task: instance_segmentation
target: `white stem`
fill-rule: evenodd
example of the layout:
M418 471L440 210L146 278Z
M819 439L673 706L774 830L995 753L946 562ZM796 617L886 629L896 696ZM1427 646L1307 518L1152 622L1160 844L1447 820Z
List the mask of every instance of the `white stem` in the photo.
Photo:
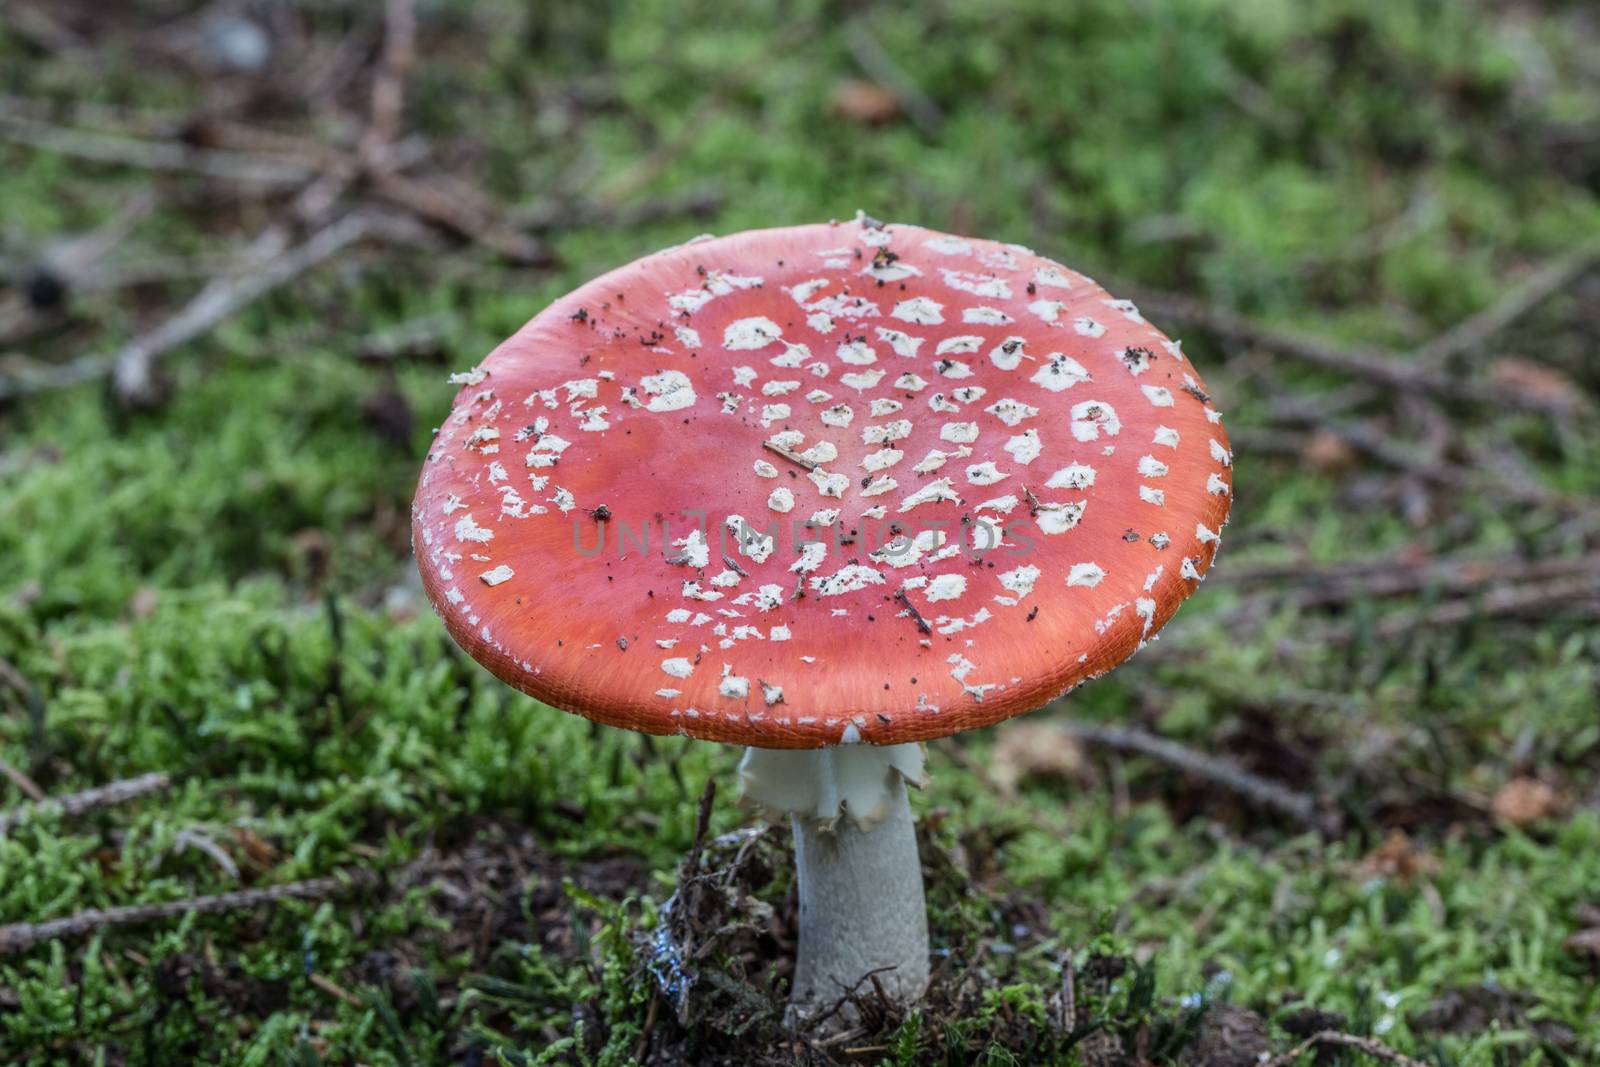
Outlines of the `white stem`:
M894 779L885 817L872 830L862 830L849 820L840 820L829 830L805 815L791 815L795 843L799 905L799 944L791 996L795 1016L802 1018L828 1009L851 989L868 998L875 994L868 976L874 974L892 1000L905 1005L920 999L930 973L925 901L914 826L903 781ZM855 1014L845 1009L840 1018L848 1023Z
M798 885L800 932L791 1007L796 1022L829 1010L850 990L873 996L872 974L888 995L901 1003L912 1003L921 997L929 975L926 911L914 826L907 797L907 784L920 785L923 779L921 746L845 745L821 750L747 750L740 769L745 798L771 812L789 813L794 835ZM843 1024L853 1020L854 1012L844 1007L833 1019Z

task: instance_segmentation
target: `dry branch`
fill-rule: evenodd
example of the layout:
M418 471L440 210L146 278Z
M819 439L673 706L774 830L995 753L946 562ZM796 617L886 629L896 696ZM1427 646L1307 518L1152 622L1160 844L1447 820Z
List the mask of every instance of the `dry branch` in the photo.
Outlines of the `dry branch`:
M521 266L544 266L553 263L553 254L547 245L506 222L501 208L474 190L470 195L459 195L460 189L447 193L427 182L390 171L377 171L369 174L373 190L379 197L425 220L504 255Z
M181 918L191 914L216 914L258 907L286 900L320 901L375 885L380 879L370 871L348 871L336 875L265 888L245 890L160 903L88 910L69 917L34 924L22 923L0 926L0 957L15 954L45 941L86 937L103 930Z
M1302 609L1340 606L1362 599L1414 595L1433 589L1446 594L1466 594L1496 586L1569 576L1600 573L1600 552L1585 555L1544 557L1535 559L1501 558L1415 560L1405 559L1381 559L1322 565L1299 562L1221 569L1213 579L1224 584L1255 587L1287 582L1294 587L1289 596Z
M42 816L58 814L65 817L75 817L97 809L118 805L166 789L170 784L170 776L159 771L132 778L120 780L76 793L54 798L43 798L33 804L0 814L0 834L20 824Z
M1314 1034L1289 1051L1263 1062L1263 1067L1289 1067L1313 1049L1321 1045L1326 1045L1357 1050L1373 1058L1402 1067L1429 1067L1423 1062L1405 1055L1372 1038L1363 1037L1332 1030L1324 1030Z
M1323 369L1364 379L1394 391L1416 391L1447 399L1468 401L1485 405L1548 412L1550 407L1537 397L1434 370L1407 359L1403 354L1385 349L1353 349L1307 333L1261 323L1233 311L1215 307L1196 297L1125 286L1133 295L1136 303L1151 319L1173 319L1200 327L1225 339L1240 342Z
M369 235L392 236L398 229L389 221L365 212L351 212L301 243L265 259L257 271L213 280L177 314L114 353L97 353L50 368L36 375L0 381L0 401L45 390L75 385L111 374L118 397L128 403L147 403L157 394L155 372L158 361L171 350L203 336L223 320L271 290L291 280ZM253 247L257 257L276 249L284 231L275 225L262 233Z
M1449 396L1485 399L1487 391L1444 375L1420 375L1406 366L1398 354L1379 350L1357 350L1293 329L1261 323L1239 313L1212 305L1197 297L1126 286L1143 313L1151 319L1174 319L1194 325L1225 338L1250 344L1318 367L1362 378L1393 388L1422 388Z
M296 186L314 177L316 171L303 161L195 147L175 141L162 141L60 126L0 112L0 139L76 158L152 170L188 172L223 181L277 188Z
M257 272L239 277L220 279L207 285L179 314L123 348L112 360L112 384L119 399L128 404L147 404L157 396L156 364L167 352L206 333L229 316L266 293L318 265L372 232L372 218L363 214L349 214L297 246L271 259Z
M1306 826L1328 832L1334 829L1331 819L1321 812L1313 798L1293 791L1220 759L1203 754L1167 739L1136 728L1102 726L1070 721L1061 724L1062 731L1080 741L1149 757L1226 788L1258 806L1276 811Z
M1585 510L1594 507L1594 499L1551 491L1535 484L1519 484L1497 476L1487 477L1458 465L1431 458L1395 440L1369 423L1345 421L1327 422L1305 414L1305 431L1242 429L1231 434L1240 453L1275 453L1300 457L1309 443L1311 428L1323 431L1371 459L1423 482L1461 494L1475 494L1494 502L1569 510Z
M393 206L500 253L522 265L549 265L553 255L543 242L516 229L504 207L482 192L460 183L447 188L399 173L401 167L417 161L418 153L410 142L393 142L398 129L401 87L411 45L404 43L404 25L392 31L396 41L395 68L379 76L374 89L374 116L357 152L352 153L310 140L278 135L257 135L244 126L218 125L211 129L225 140L273 149L262 153L196 148L179 141L152 139L62 127L0 113L0 137L62 154L149 169L193 172L208 177L278 188L300 187L295 213L300 219L321 217L359 179L365 177L372 193ZM60 384L75 384L82 377L70 377ZM406 6L398 0L391 7Z
M1468 585L1461 596L1428 607L1384 615L1369 626L1354 618L1317 625L1314 621L1300 626L1295 637L1281 640L1276 647L1285 655L1314 655L1367 638L1387 642L1417 633L1483 621L1525 618L1547 620L1558 617L1577 619L1600 618L1600 571L1531 567L1521 574L1502 576L1505 585ZM1263 597L1248 597L1213 624L1240 637L1266 621L1276 608ZM1185 651L1182 641L1166 641L1145 649L1140 658L1165 660Z
M1582 609L1600 601L1600 571L1490 589L1480 597L1465 597L1438 605L1423 611L1384 618L1375 628L1374 634L1381 639L1397 638L1420 628L1455 626L1483 619L1544 615L1570 607Z

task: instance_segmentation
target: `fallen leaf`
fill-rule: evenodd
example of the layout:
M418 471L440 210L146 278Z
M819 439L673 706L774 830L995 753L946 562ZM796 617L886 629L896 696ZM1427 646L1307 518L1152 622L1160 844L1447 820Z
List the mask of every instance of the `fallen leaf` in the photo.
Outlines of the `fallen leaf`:
M1014 795L1024 780L1072 781L1082 778L1088 766L1080 743L1057 727L1047 723L1020 723L1009 726L992 752L990 774L997 788L1005 795Z
M1409 882L1419 875L1433 872L1438 869L1438 861L1432 856L1413 847L1411 840L1402 829L1392 829L1384 841L1370 854L1357 864L1356 870L1364 878L1384 877Z
M315 528L304 528L293 535L290 539L294 554L306 573L307 580L314 584L320 583L327 576L332 557L332 542L325 531Z
M1522 827L1544 820L1554 813L1559 804L1556 792L1549 786L1535 778L1519 777L1507 781L1495 794L1491 803L1492 814L1498 819L1518 827Z
M1579 386L1563 373L1543 364L1514 357L1505 357L1493 361L1490 367L1490 380L1497 387L1520 395L1552 411L1570 413L1587 406L1587 400Z
M1576 933L1568 937L1564 942L1564 947L1569 951L1577 955L1588 957L1593 960L1600 961L1600 928L1590 928Z
M1345 439L1330 431L1319 429L1312 433L1301 450L1301 460L1307 466L1324 473L1332 473L1344 470L1352 466L1357 458L1355 450Z
M380 439L398 449L410 449L412 440L415 418L410 402L404 393L397 388L391 386L377 389L362 402L362 413L367 423Z
M1221 1067L1225 1065L1255 1065L1270 1059L1271 1047L1266 1021L1256 1012L1226 1003L1221 1003L1210 1007L1201 1017L1193 1045L1187 1049L1181 1062L1202 1067Z
M247 827L234 827L233 834L235 841L252 863L262 868L269 868L275 866L281 855L277 848Z
M875 83L861 80L847 80L838 84L833 91L832 104L835 114L840 118L865 125L875 126L889 123L900 115L900 103L894 95Z
M141 621L149 618L157 608L159 601L159 594L155 588L148 586L141 586L136 589L129 602L129 614L135 621Z

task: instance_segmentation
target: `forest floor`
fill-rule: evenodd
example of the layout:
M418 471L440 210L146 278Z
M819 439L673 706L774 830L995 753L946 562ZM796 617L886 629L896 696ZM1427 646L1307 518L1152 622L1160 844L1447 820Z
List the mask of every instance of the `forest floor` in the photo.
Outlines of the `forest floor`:
M1600 20L1589 3L947 0L909 6L682 2L97 3L11 0L0 11L0 918L0 1062L22 1064L1139 1064L1600 1063ZM409 499L447 384L549 301L597 272L702 232L851 216L856 212L1022 242L1101 279L1185 343L1229 420L1238 499L1216 570L1155 646L1056 708L930 746L932 784L917 797L937 973L926 1003L905 1013L859 991L860 1026L825 1040L784 1030L781 1009L796 925L788 837L737 806L731 748L601 729L512 693L456 650L424 602L409 553Z

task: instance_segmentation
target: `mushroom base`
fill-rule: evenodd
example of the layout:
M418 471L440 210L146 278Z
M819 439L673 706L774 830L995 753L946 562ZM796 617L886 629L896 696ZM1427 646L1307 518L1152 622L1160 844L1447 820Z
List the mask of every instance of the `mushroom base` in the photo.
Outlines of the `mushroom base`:
M809 816L792 815L798 882L800 936L791 997L790 1020L794 1025L831 1010L851 990L871 997L873 976L891 999L903 1004L915 1002L922 994L929 978L929 951L925 901L915 831L904 782L895 775L883 818L868 831L845 819L828 828ZM832 1016L842 1023L852 1022L856 1014L848 1003Z
M920 785L924 778L921 746L910 744L894 746L847 745L824 750L747 750L740 770L745 799L770 812L790 815L796 854L800 932L790 1011L791 1025L825 1014L837 1026L853 1022L856 1012L840 1000L852 991L872 996L874 977L887 995L903 1004L920 999L929 977L926 905L907 785Z

